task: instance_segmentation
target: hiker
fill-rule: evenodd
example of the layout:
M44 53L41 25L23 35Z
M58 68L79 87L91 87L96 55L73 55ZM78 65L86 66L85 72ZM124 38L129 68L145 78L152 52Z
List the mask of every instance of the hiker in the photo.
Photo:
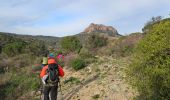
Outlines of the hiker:
M57 59L60 60L64 60L64 55L62 53L62 52L58 54Z
M43 58L42 61L42 68L48 64L48 62L47 53L46 53Z
M64 72L61 66L57 64L55 59L51 57L49 57L48 60L48 65L47 65L44 67L43 68L40 74L41 80L42 78L43 86L44 100L49 100L50 97L51 97L51 99L50 100L57 100L57 94L58 90L57 92L58 88L59 76L63 77L64 76ZM50 96L49 98L49 93L50 95Z
M59 65L62 65L60 66L64 67L64 56L61 51L57 56L56 58Z

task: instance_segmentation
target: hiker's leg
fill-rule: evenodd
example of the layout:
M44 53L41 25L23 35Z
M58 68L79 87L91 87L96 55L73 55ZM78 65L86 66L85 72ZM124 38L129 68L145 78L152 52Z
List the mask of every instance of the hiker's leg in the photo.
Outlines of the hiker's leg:
M49 100L49 94L51 87L47 86L44 86L44 92L43 90L44 94L44 100Z
M51 100L57 100L57 94L58 90L57 92L58 86L52 86L50 94L51 96Z

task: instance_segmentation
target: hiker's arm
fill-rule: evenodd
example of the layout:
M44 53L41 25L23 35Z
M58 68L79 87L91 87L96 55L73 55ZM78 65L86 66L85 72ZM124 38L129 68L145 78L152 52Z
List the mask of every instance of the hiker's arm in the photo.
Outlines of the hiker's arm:
M46 71L48 67L46 66L44 67L43 68L40 74L40 76L42 79L45 74L46 76Z
M59 64L58 66L59 76L63 77L64 76L64 72L61 66Z

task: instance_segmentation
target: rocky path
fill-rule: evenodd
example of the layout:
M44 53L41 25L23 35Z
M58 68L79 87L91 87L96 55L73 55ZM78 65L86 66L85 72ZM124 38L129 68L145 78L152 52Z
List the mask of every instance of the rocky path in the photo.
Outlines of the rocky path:
M124 71L127 67L129 62L128 58L115 59L111 57L99 57L97 61L97 62L94 63L90 65L86 68L82 70L75 72L70 71L66 69L66 76L62 81L63 81L69 78L70 77L74 77L80 80L80 83L74 84L69 83L65 84L62 82L63 96L64 100L131 100L136 94L135 90L132 89L127 83L125 79L126 79L126 75L125 75ZM60 94L59 99L61 99L61 95Z

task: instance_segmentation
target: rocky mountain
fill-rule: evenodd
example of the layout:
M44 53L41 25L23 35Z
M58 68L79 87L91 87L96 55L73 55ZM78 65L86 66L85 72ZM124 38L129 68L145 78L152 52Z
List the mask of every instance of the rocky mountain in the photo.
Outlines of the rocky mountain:
M110 36L115 36L113 37L118 36L119 36L119 35L116 29L111 26L107 26L100 24L96 24L92 23L82 32L86 34L91 33L106 33Z

